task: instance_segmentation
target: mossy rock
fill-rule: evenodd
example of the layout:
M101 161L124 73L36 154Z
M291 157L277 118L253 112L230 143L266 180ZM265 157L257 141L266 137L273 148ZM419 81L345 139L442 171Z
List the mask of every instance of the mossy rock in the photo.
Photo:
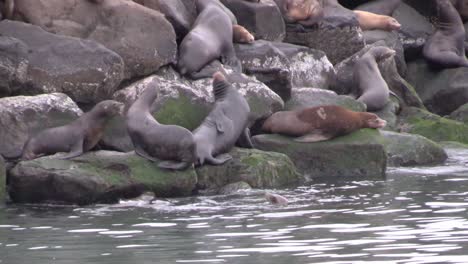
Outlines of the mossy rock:
M438 116L422 109L410 107L405 109L400 115L399 124L400 131L424 136L436 142L445 141L454 141L468 144L468 125L463 123Z
M6 199L6 165L4 160L2 156L0 156L0 205L4 203Z
M301 176L297 172L296 168L291 160L285 154L270 152L266 152L261 150L253 149L234 148L230 153L233 157L231 161L219 166L206 165L196 169L198 176L198 189L214 190L216 191L229 184L242 181L247 183L254 188L279 188L283 187L294 186L302 182Z
M370 179L384 179L387 161L386 153L383 144L383 139L378 130L372 129L362 129L353 133L327 141L314 143L303 143L294 141L292 138L274 134L270 135L258 135L253 138L254 146L265 151L271 151L283 153L290 157L300 172L311 178L332 179L336 179L340 178L365 180Z
M88 204L100 202L116 202L122 198L134 198L146 191L152 191L159 197L190 196L196 185L196 174L194 169L188 169L184 171L168 171L159 169L155 163L146 160L136 155L132 152L126 153L107 151L88 152L80 157L69 160L61 160L54 156L43 157L38 159L18 163L9 173L9 191L12 202L29 203L49 202L71 204Z
M463 123L468 124L468 103L466 103L450 114L449 118Z

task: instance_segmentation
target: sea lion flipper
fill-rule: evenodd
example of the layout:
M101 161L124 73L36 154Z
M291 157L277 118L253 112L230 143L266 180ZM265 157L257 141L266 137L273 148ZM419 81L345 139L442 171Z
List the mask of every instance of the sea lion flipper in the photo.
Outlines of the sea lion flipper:
M139 146L135 146L135 153L140 156L144 158L153 162L158 162L160 161L152 157L148 154L140 147Z
M307 134L301 137L295 138L294 141L298 142L302 142L306 143L315 142L325 141L330 139L334 136L323 134L319 131L314 131L313 133Z
M186 162L168 161L163 161L158 163L158 167L163 169L176 170L183 170L189 167L190 163Z
M210 164L215 165L219 165L223 164L228 161L232 159L232 156L226 153L222 154L221 154L215 157L211 157L211 156L206 158L206 159Z
M254 148L252 141L251 142L250 129L246 127L240 136L236 143L237 146L247 148Z
M70 152L62 156L58 157L58 159L63 159L61 160L70 159L79 156L83 154L83 145L84 139L82 138L76 142L72 147Z

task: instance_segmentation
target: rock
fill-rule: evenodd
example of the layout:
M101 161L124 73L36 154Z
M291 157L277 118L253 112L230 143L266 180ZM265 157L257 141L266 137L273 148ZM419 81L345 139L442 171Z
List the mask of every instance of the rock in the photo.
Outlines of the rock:
M393 131L397 129L396 127L397 125L397 114L399 111L400 107L397 99L393 97L391 97L388 103L381 110L372 112L381 118L387 121L387 123L383 130L389 130Z
M326 56L323 52L305 47L286 43L262 41L257 41L249 45L235 45L237 57L241 60L244 71L255 75L258 79L266 84L286 101L290 96L290 89L294 87L319 87L326 90L335 77L335 72L333 66L328 60Z
M124 76L123 71L124 65L121 57L96 42L52 34L47 32L36 26L14 21L5 20L0 23L0 35L16 38L27 46L27 56L17 64L16 73L9 76L14 78L8 82L16 94L37 94L59 92L67 93L74 101L85 104L91 104L110 98L117 89ZM19 54L23 58L25 47L16 41L14 53Z
M219 190L218 194L225 195L229 195L237 193L241 191L250 190L252 189L250 185L247 183L243 181L238 181L240 182L231 183L226 185Z
M285 154L271 152L267 152L255 149L249 149L235 148L229 153L234 157L231 161L219 166L206 165L201 167L196 168L198 176L198 189L217 190L231 183L242 181L254 188L278 188L290 186L294 186L302 182L301 176L297 172L293 163Z
M156 100L152 107L155 117L159 123L180 125L190 130L196 129L210 111L214 100L212 93L212 82L211 78L194 81L183 78L171 68L165 67L156 74L139 81L116 93L113 97L116 100L125 103L127 109L136 99L139 94L147 87L157 85L160 90L160 95ZM246 98L250 106L252 119L253 120L283 109L284 104L281 98L269 89L263 84L251 78L244 78L243 82L232 83ZM103 138L105 145L114 149L124 151L129 151L134 149L126 131L125 122L121 117L116 117L109 125Z
M460 107L468 102L468 68L464 67L440 70L440 71L432 69L424 60L418 60L408 64L408 81L414 85L415 89L426 107L432 112L441 115L448 115Z
M21 41L15 38L0 36L0 97L10 96L15 93L18 93L19 84L27 82L27 71L29 62L28 57L28 46Z
M387 158L385 153L384 146L380 143L382 139L380 134L377 130L367 129L362 129L351 134L333 139L329 141L313 143L304 143L296 142L291 138L279 135L258 135L253 137L253 142L255 147L266 151L273 151L283 153L290 157L300 172L311 178L332 179L340 178L365 180L370 179L380 179L385 178L386 162Z
M321 89L313 88L298 88L293 90L292 97L285 105L285 110L292 110L305 107L314 107L324 105L337 105L355 111L365 111L366 107L363 103L357 101L350 96L338 95L335 92Z
M403 109L399 116L398 126L401 132L404 132L421 135L436 142L445 141L455 141L468 144L468 125L463 123L444 118L421 109L412 107Z
M321 27L333 28L346 27L352 27L359 26L359 23L355 14L353 11L343 7L337 0L325 0L321 2L323 3L324 16L320 24Z
M382 131L381 133L384 138L384 142L387 153L389 166L419 166L441 164L448 158L447 154L442 147L438 144L422 136L403 133L399 133L387 131Z
M224 5L232 11L238 20L238 24L244 27L255 36L255 39L262 39L272 41L283 41L285 34L285 26L281 12L273 0L265 0L258 3L254 3L246 1L230 0L220 0Z
M108 151L99 151L97 152L90 152L71 160L61 160L53 156L44 157L37 159L18 163L9 173L9 193L13 202L22 203L37 203L46 202L84 205L94 203L111 203L116 202L120 199L128 199L137 197L146 191L153 191L156 197L190 196L195 188L197 179L194 169L190 169L183 171L163 171L154 163L146 160L133 153L124 153Z
M123 58L125 69L125 78L129 79L150 74L156 71L162 66L175 62L177 50L175 31L171 25L160 12L150 9L128 0L104 0L99 4L95 4L90 1L66 0L55 1L45 0L15 0L15 10L17 16L30 23L39 26L45 30L53 33L97 41Z
M457 121L462 122L468 125L468 103L466 103L450 114L449 118Z
M7 158L20 157L23 146L30 134L35 134L47 128L65 125L79 117L83 113L78 107L69 97L64 94L56 93L51 94L34 96L25 96L9 97L0 99L0 154Z
M421 55L422 49L427 39L433 34L434 30L432 25L429 20L413 8L405 3L401 3L399 7L394 11L393 16L402 25L398 33L407 57L407 60L417 57ZM425 4L427 5L427 0Z
M0 206L5 203L6 199L6 185L7 181L6 178L6 165L4 160L2 156L0 156Z

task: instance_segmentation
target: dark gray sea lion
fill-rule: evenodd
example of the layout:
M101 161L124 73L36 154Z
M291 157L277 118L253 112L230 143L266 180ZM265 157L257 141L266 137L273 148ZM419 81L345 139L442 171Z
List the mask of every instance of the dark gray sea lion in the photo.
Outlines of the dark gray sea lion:
M262 131L268 133L275 133L293 137L297 137L293 140L300 142L316 142L328 140L340 136L348 134L362 128L381 128L386 125L386 121L381 119L376 115L372 113L352 111L339 106L331 105L312 107L290 111L284 111L276 112L265 120L262 126Z
M213 109L198 128L194 132L194 137L197 147L197 161L198 165L202 165L206 162L215 165L219 165L233 158L227 153L242 136L251 148L252 144L250 138L249 131L247 127L250 110L248 103L245 99L231 84L227 82L225 76L217 71L213 76L213 92L215 99L215 103Z
M231 66L236 70L241 72L241 65L235 54L233 43L233 24L231 19L219 4L200 5L201 11L193 25L192 29L185 37L182 41L179 48L179 52L178 69L181 74L198 78L209 77L214 73L210 71L203 71L203 67L214 60L221 58L223 64Z
M23 147L22 160L27 160L34 159L43 155L49 155L61 152L67 152L69 153L58 158L63 159L68 159L76 157L92 149L98 143L102 136L107 122L113 117L122 113L124 105L119 102L111 100L107 100L99 103L88 112L84 114L76 120L67 125L44 130L28 139Z
M401 0L375 0L377 1L373 1L360 5L353 10L356 10L365 11L381 15L391 16L396 9L400 6L401 2Z
M275 1L281 12L286 23L297 23L303 26L312 26L318 24L324 16L323 5L323 0L275 0Z
M352 11L356 14L359 24L362 30L380 30L391 31L400 29L401 25L395 18L385 15L381 15L365 11L356 10Z
M423 48L423 56L434 66L446 68L459 67L468 67L468 62L465 56L465 29L459 14L452 4L450 0L435 0L437 16L435 25L436 29L435 33L428 39Z
M378 66L378 62L387 59L391 58L395 55L395 51L387 47L381 46L373 47L358 59L354 67L354 79L359 91L359 94L357 100L367 105L367 111L377 111L383 108L389 102L390 91L388 86L381 74Z
M148 87L138 98L132 105L127 112L126 121L127 129L137 154L151 161L158 162L158 167L166 169L183 170L195 162L195 145L192 133L188 130L180 126L172 125L164 125L157 122L152 115L150 111L151 105L157 97L157 89L153 87ZM159 162L157 159L165 161Z

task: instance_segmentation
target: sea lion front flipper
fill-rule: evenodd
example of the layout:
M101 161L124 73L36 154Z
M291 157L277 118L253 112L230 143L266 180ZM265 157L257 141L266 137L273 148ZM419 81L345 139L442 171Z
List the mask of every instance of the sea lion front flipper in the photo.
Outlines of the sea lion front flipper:
M232 156L226 153L222 154L221 154L215 157L211 157L211 156L206 158L206 161L213 165L219 165L223 164L228 161L232 159Z
M140 147L139 146L135 146L135 153L140 156L150 161L154 162L158 162L160 161L152 157L148 154Z
M163 169L176 170L183 170L190 166L190 163L186 162L168 161L163 161L158 163L158 167Z
M254 148L252 141L251 142L250 129L246 127L238 139L236 143L237 146L247 148Z
M83 154L83 145L84 139L82 138L76 142L75 143L71 148L70 152L62 156L58 157L58 159L63 159L61 160L70 159L79 156Z
M310 142L316 142L325 141L330 139L334 137L331 135L322 134L320 131L314 131L313 133L307 134L301 137L295 138L294 141L299 142L309 143Z

